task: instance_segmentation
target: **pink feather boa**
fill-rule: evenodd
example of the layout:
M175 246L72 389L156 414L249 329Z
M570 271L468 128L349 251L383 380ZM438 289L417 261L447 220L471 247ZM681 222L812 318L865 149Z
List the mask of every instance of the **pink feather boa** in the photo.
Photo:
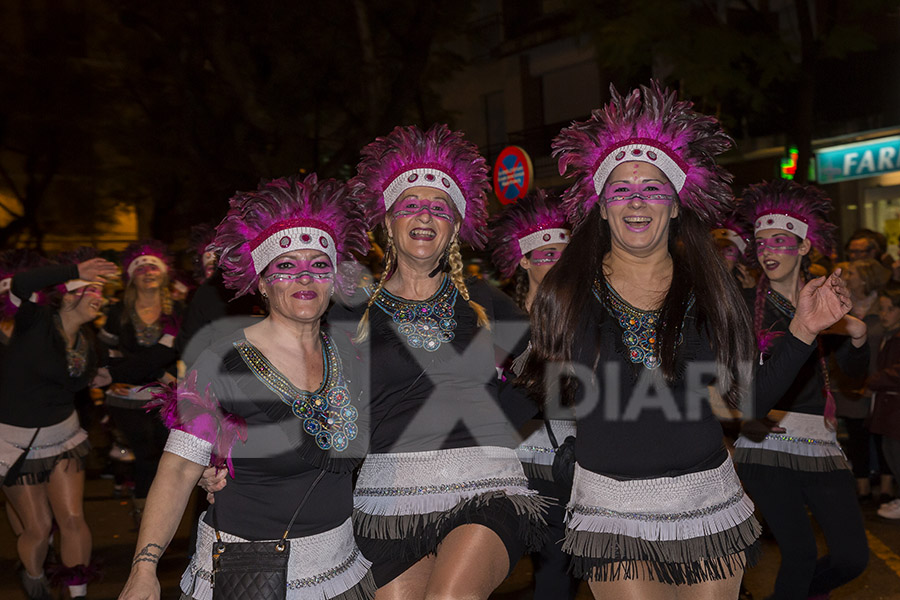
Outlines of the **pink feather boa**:
M159 415L167 429L181 430L212 444L211 465L218 467L227 466L230 475L234 478L234 469L231 455L233 446L238 438L243 444L247 439L247 429L245 420L239 416L224 412L208 383L202 394L197 388L197 372L192 370L185 380L180 384L171 383L152 393L153 399L146 405L147 411L160 407Z

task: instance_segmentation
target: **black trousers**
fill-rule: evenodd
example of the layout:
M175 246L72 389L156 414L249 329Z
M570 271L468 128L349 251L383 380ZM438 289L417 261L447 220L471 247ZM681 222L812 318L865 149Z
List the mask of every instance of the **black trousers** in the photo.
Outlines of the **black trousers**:
M858 504L854 477L849 470L826 472L802 472L775 467L737 465L737 470L748 493L764 517L778 544L781 555L781 563L776 580L774 593L770 598L777 600L802 600L812 595L824 594L854 579L864 571L868 561L868 545L861 512ZM811 514L823 532L829 553L818 559L815 535L807 510Z
M534 570L535 586L533 600L574 600L581 581L568 574L569 556L563 552L562 545L565 534L565 500L561 499L562 494L557 485L552 482L532 477L529 481L530 486L542 495L556 501L548 507L546 519L549 533L547 540L540 550L531 554Z
M169 432L161 422L157 410L147 414L142 407L133 409L114 406L106 407L116 426L125 437L135 456L134 468L135 472L135 484L134 497L138 499L146 498L156 472Z

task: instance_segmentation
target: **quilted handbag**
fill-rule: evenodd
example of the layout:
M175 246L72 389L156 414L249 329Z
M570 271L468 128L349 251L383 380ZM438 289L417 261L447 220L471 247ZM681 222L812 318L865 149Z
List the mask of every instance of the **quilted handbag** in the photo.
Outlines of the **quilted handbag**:
M322 470L301 500L280 540L272 541L222 542L214 511L213 518L215 529L216 541L213 546L213 571L212 576L213 600L240 600L250 598L257 600L282 600L286 599L288 565L290 553L290 543L287 539L290 529L313 490L325 474Z

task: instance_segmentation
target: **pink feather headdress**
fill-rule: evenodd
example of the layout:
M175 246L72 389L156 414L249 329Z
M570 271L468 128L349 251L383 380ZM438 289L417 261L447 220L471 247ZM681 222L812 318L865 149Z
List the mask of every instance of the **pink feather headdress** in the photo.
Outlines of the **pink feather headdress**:
M695 112L690 101L678 101L676 92L661 88L658 82L652 81L650 87L642 86L623 97L611 86L611 101L603 108L594 110L589 120L575 123L562 131L552 144L554 157L558 157L560 174L575 177L575 182L563 195L563 206L576 229L597 204L609 174L619 164L631 161L640 161L655 165L664 173L676 189L681 208L693 211L706 221L713 223L733 206L733 195L730 188L731 175L715 163L714 157L728 150L734 144L715 118Z
M172 267L172 260L164 243L157 240L144 240L130 244L122 253L122 260L124 273L126 278L130 279L137 268L144 264L153 264L160 268L164 273L168 273Z
M828 221L828 215L832 209L831 199L820 188L810 185L804 185L788 180L778 179L753 185L744 191L739 210L743 218L753 225L754 232L769 228L783 229L797 235L802 239L808 239L813 246L824 255L830 255L834 246L834 235L837 227Z
M540 189L530 193L492 218L490 228L492 239L492 260L502 276L508 278L513 275L522 257L535 248L552 243L568 243L570 233L565 214L558 198L550 196L546 191Z
M462 240L477 248L482 248L486 240L485 230L487 215L486 208L488 184L488 170L486 162L474 144L465 140L461 131L451 131L446 124L435 124L426 133L415 126L396 127L389 135L379 138L362 149L362 158L357 168L358 174L349 182L363 206L368 226L372 228L381 223L387 211L406 189L418 186L432 187L448 194L462 219L459 235Z
M46 265L48 261L32 250L19 248L7 250L0 253L0 319L5 320L14 318L18 308L10 293L11 279L18 273ZM43 292L37 292L36 302L40 304L45 300Z
M319 180L315 174L310 174L305 179L295 176L263 182L256 191L236 193L230 200L230 209L224 220L217 227L213 248L219 255L219 264L227 287L236 290L236 297L255 291L261 274L269 263L279 255L297 249L311 248L320 249L331 256L337 269L337 285L345 290L356 285L356 281L350 281L355 270L347 267L355 255L364 256L368 250L369 244L361 209L351 196L347 185L332 179Z
M752 235L744 222L733 214L731 216L720 219L713 227L712 231L714 239L726 239L731 242L738 248L742 255L745 254L752 240Z

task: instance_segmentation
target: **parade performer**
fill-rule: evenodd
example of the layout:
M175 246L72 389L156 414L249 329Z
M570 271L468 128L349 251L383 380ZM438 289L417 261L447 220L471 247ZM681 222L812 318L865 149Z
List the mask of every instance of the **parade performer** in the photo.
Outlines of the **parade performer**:
M146 384L173 380L178 354L174 341L180 325L182 306L172 300L169 290L169 276L171 261L164 244L157 241L144 241L130 244L123 253L123 267L127 281L123 300L111 307L98 337L116 352L109 364L114 383L106 393L106 405L115 425L123 434L135 456L135 484L132 514L137 525L166 440L166 430L155 416L146 413L145 404L150 398L150 390L142 389Z
M387 238L384 273L377 286L357 295L358 305L335 306L328 315L332 324L346 323L371 364L369 382L374 437L355 488L356 536L363 552L372 561L380 598L416 599L433 593L443 597L487 598L511 570L524 550L541 544L543 533L543 502L529 486L514 448L522 441L498 403L508 393L524 401L518 392L498 379L495 366L526 342L527 322L509 298L480 280L464 281L459 240L481 248L486 238L487 167L475 146L443 124L424 131L415 126L399 127L364 148L357 176L350 181L367 214L370 226L383 225Z
M521 309L529 310L541 281L559 259L569 240L570 230L558 198L550 195L545 190L535 190L505 209L490 221L492 260L501 277L514 279L514 299ZM532 555L535 583L534 598L538 600L546 599L575 598L579 581L568 574L568 558L560 546L564 537L564 507L570 493L570 487L554 481L552 469L557 447L575 434L574 415L567 409L560 415L546 415L548 419L535 419L528 423L526 431L530 433L516 450L529 481L529 485L545 497L552 498L556 501L548 506L547 520L549 528L548 543Z
M232 480L216 496L215 503L200 521L196 551L181 581L182 598L212 599L213 584L222 585L213 566L213 548L218 536L225 542L279 540L284 533L288 550L286 597L293 600L333 599L362 600L375 595L369 564L355 544L352 522L352 472L364 454L367 424L353 372L356 357L320 324L333 293L342 284L341 267L368 249L366 231L360 211L350 199L345 184L310 175L303 179L291 177L264 182L257 191L235 194L229 212L218 228L215 244L226 283L239 296L257 291L268 306L267 317L220 340L202 353L182 384L158 395L166 425L171 429L158 473L150 493L129 580L120 599L159 598L156 564L174 534L191 492L207 465L227 467ZM246 589L245 597L265 598L263 591Z
M613 89L611 103L563 131L552 144L561 169L576 179L562 199L574 232L568 247L542 284L531 310L531 351L521 378L536 395L560 387L576 401L578 436L575 443L577 460L564 549L572 555L572 574L588 580L596 598L737 598L742 571L756 558L759 529L725 448L721 428L709 407L707 386L714 383L720 395L734 405L742 400L750 386L753 354L750 319L738 289L716 253L709 229L733 201L728 176L713 160L732 143L714 119L694 112L690 105L655 83L622 96ZM780 396L811 352L816 334L850 310L841 279L816 280L801 293L801 307L770 361L756 373L756 397Z
M60 530L62 570L60 574L72 598L85 597L87 584L95 572L91 564L91 535L83 512L84 460L89 451L87 432L80 426L75 409L75 394L93 382L97 385L109 384L97 375L101 361L90 325L103 307L102 279L118 272L114 264L98 257L77 263L53 265L18 273L12 278L10 291L19 307L15 315L15 329L2 365L0 384L0 474L3 478L3 490L24 528L17 541L18 554L23 566L22 579L29 598L52 598L43 570L52 523L55 518ZM43 292L48 299L46 305L37 305L35 293L54 286L51 290Z
M836 437L836 407L829 383L826 360L833 351L840 370L849 376L865 377L870 356L865 323L848 313L828 332L837 334L816 338L816 350L783 393L756 399L775 408L764 421L745 424L743 435L737 440L734 458L741 480L761 512L778 543L782 560L775 584L775 599L803 598L825 594L858 576L867 565L868 547L861 514L856 497L856 484ZM753 311L755 337L762 361L768 359L777 340L785 335L797 309L808 263L807 255L813 247L826 256L830 255L835 227L826 220L832 203L820 189L782 180L750 186L744 193L741 211L754 228L756 257L764 272L756 289L747 299ZM807 510L823 530L829 553L817 561L816 539Z
M738 218L724 218L711 230L717 248L727 266L729 271L743 288L756 288L756 277L748 268L746 255L752 237Z

